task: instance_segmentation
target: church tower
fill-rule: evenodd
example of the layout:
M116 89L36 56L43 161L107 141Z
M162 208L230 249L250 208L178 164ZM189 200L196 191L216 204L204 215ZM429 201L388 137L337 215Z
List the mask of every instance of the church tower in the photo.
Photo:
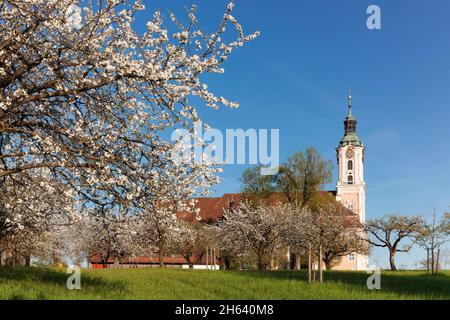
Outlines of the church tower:
M352 99L350 91L348 97L348 114L344 121L344 128L345 132L337 147L338 179L336 190L336 194L337 200L342 202L348 208L358 215L361 223L365 223L365 198L366 186L364 180L364 156L365 148L358 136L356 132L357 122L352 113Z
M365 201L366 185L364 179L364 164L365 148L358 136L356 132L357 122L352 113L352 97L349 90L348 101L348 113L344 121L344 135L336 149L337 153L338 175L338 180L336 188L336 199L345 205L349 209L358 215L361 223L365 223ZM368 263L368 257L360 254L350 254L347 258L347 263L350 268L358 270L366 270Z

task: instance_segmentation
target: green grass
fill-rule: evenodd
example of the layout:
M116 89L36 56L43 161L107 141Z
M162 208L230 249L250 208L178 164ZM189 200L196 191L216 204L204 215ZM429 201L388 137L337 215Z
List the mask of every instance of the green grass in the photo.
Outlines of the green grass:
M211 271L168 269L126 269L82 270L81 290L67 290L66 285L67 274L62 270L39 268L8 268L0 267L0 299L445 299L450 300L450 271L433 276L417 271L381 272L381 290L368 290L365 285L368 275L364 272L325 271L325 283L321 285L317 283L311 284L307 283L307 275L305 271L273 271L261 272L239 271Z

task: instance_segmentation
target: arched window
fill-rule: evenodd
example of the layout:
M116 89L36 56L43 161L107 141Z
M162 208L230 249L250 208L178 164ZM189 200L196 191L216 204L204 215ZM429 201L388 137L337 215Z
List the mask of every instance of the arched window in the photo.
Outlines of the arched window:
M353 184L353 176L349 175L347 180L348 184Z
M353 162L354 161L350 160L349 159L347 169L349 170L353 170Z

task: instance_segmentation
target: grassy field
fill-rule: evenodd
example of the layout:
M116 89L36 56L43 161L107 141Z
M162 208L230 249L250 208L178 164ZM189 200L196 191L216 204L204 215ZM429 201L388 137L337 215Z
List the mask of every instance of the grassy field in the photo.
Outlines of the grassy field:
M232 271L207 271L172 269L126 269L82 270L82 290L67 290L66 285L67 274L62 270L38 268L0 268L0 299L445 299L450 300L450 271L435 276L427 275L423 272L410 271L390 272L381 272L381 290L368 290L365 285L368 275L364 272L347 272L329 271L325 273L326 282L321 285L317 283L311 285L307 281L306 271L274 271L268 272Z

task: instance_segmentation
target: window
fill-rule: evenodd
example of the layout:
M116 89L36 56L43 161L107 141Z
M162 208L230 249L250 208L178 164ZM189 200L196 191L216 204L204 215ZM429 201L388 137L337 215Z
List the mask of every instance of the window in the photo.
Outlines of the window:
M348 209L352 211L354 210L354 208L353 204L348 204Z
M351 261L355 261L356 259L356 255L352 253L353 254L349 254L348 256L348 260Z
M353 176L349 175L347 180L348 184L353 184Z
M347 169L349 170L353 170L353 162L354 161L350 160L349 159Z

